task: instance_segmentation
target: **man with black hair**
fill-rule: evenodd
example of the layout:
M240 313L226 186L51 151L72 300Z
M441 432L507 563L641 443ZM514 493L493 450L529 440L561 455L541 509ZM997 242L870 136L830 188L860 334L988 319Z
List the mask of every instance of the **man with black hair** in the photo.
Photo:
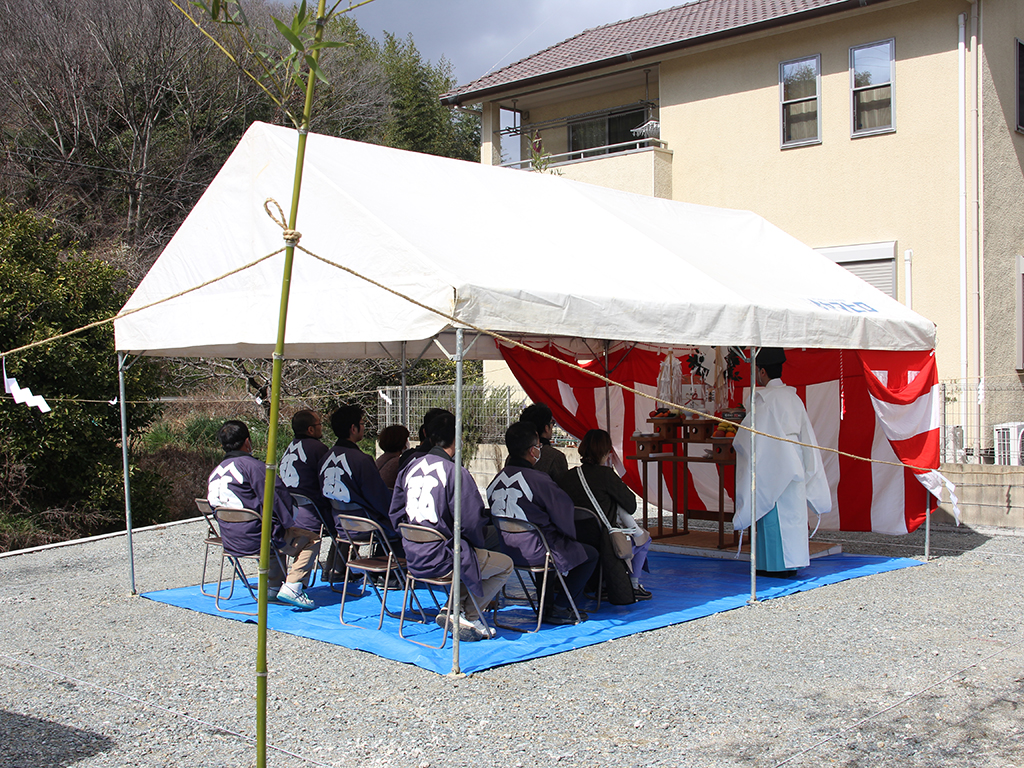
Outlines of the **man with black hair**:
M432 528L443 534L448 541L426 543L406 542L407 567L414 576L439 577L452 571L455 493L455 472L461 472L461 530L460 569L463 593L458 632L460 640L474 641L494 637L494 630L483 622L477 606L483 609L496 597L514 568L508 556L485 548L484 530L486 514L478 488L469 471L454 464L455 416L444 410L427 424L424 434L432 447L426 454L414 458L398 475L390 515L395 526L406 523ZM438 618L438 624L444 625L448 617L444 612Z
M439 408L432 408L425 413L422 424L418 432L419 445L404 450L399 460L399 471L409 464L410 461L418 456L425 455L432 448L426 433L428 424L436 417L450 412L445 409Z
M752 516L750 495L751 473L751 432L740 429L734 442L737 457L735 514L733 524L737 530L748 528L753 520L757 526L756 560L759 574L778 577L793 577L797 569L809 565L808 513L827 514L831 509L831 495L819 450L761 435L754 436L756 443L757 498ZM784 438L808 445L818 445L817 440L803 404L794 388L786 386L781 379L785 353L780 348L761 348L756 357L756 427L759 432ZM749 412L742 425L749 426Z
M336 501L336 513L369 518L381 525L390 540L399 547L397 554L401 555L401 543L391 524L388 514L391 505L392 493L383 482L373 459L358 447L357 442L363 438L365 432L364 409L358 405L340 407L331 415L331 426L337 438L337 442L322 460L319 473L321 491L324 497Z
M558 571L562 574L577 609L585 586L597 563L599 553L594 547L577 541L573 501L547 473L535 469L542 449L533 423L522 421L511 425L505 433L505 442L509 456L504 468L488 486L487 493L492 515L523 519L537 526L547 540ZM503 549L512 555L515 562L522 565L541 565L544 560L544 547L534 532L510 533L502 531ZM552 604L544 606L543 621L553 624L575 624L576 620L567 597L556 582ZM586 620L587 614L580 610L580 620Z
M289 489L310 499L324 516L329 516L330 506L322 492L319 475L319 471L325 455L330 451L321 439L323 434L321 418L312 410L300 410L293 415L291 422L294 436L284 452L279 465L281 480ZM308 523L321 524L310 511Z
M284 452L279 464L279 476L284 484L290 491L308 497L315 506L315 510L296 504L293 510L297 524L309 530L320 530L324 524L332 536L336 534L330 504L322 494L319 473L325 455L330 451L322 441L322 421L319 415L311 410L300 410L293 415L291 421L294 436ZM328 572L335 567L336 553L332 544L324 570Z
M315 606L302 587L316 563L319 552L319 523L315 534L293 518L291 497L281 479L276 479L272 515L272 545L285 556L294 558L285 579L277 557L270 556L268 597L270 601L289 604L304 610L312 610ZM266 464L251 455L252 446L248 427L241 421L229 420L218 430L218 438L225 451L225 457L210 475L208 485L208 500L212 507L246 508L262 514ZM244 552L259 552L261 544L261 524L254 523L225 523L220 525L221 538L234 550Z
M557 483L568 471L568 464L565 455L551 444L551 439L555 423L551 409L545 403L534 403L523 410L520 421L530 423L535 427L540 443L540 454L538 460L533 464L533 469L547 473Z

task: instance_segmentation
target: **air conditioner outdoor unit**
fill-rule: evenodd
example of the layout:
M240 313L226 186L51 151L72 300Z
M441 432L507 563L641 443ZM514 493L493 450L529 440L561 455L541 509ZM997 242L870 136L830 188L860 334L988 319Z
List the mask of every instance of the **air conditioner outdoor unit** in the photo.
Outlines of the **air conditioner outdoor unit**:
M996 465L1022 466L1024 462L1024 422L1012 422L993 426L994 450L994 461Z

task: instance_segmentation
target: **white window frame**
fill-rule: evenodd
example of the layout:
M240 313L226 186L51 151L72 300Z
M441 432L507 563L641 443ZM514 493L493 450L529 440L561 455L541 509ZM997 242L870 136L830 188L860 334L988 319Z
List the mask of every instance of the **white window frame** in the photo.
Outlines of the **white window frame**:
M895 59L895 38L890 38L851 47L849 51L850 103L850 124L851 138L891 133L896 131ZM890 91L890 124L886 126L857 130L856 125L856 96L859 91L879 87L887 84ZM887 43L889 47L890 70L888 83L875 83L869 86L857 87L855 81L854 55L856 51L879 46Z
M1024 372L1024 256L1017 254L1015 260L1014 281L1015 305L1015 370Z
M821 87L821 65L820 53L780 62L779 67L780 138L780 149L822 144ZM786 141L786 105L792 103L810 101L811 99L797 99L785 100L784 66L810 60L814 61L816 76L815 80L816 126L816 137L809 139Z
M1016 130L1024 134L1024 68L1024 41L1016 37L1015 42L1016 105Z

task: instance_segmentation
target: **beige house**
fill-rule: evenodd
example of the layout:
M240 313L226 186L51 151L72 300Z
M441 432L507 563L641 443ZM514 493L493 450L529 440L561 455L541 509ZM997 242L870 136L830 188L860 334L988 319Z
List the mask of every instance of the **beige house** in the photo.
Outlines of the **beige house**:
M482 109L482 162L551 171L567 178L693 203L753 210L937 323L939 372L948 385L946 422L956 461L991 457L994 424L1024 421L1024 308L1024 1L1010 0L701 0L587 31L445 95L445 103Z

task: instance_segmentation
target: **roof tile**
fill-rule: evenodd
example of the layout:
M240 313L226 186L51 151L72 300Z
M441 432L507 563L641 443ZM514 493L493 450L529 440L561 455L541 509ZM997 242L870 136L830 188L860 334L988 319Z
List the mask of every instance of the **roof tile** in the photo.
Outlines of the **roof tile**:
M733 32L740 35L747 26L831 7L849 4L849 0L697 0L683 5L590 29L445 94L444 99L462 101L467 96L494 88L540 77L553 76L561 72L627 54L640 55L655 48L697 40L710 35Z

